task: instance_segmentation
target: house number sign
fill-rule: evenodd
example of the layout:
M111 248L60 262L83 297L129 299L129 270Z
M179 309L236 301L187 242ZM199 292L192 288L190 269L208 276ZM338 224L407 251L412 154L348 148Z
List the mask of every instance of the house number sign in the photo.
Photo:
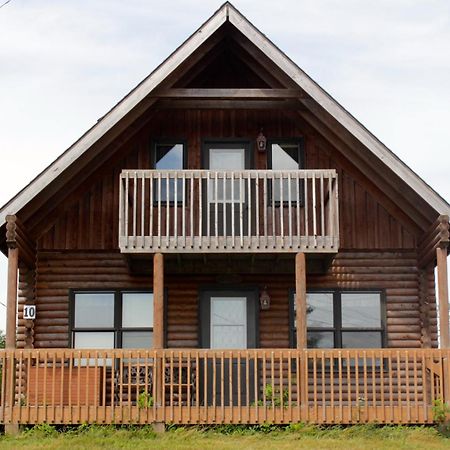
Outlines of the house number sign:
M23 316L24 319L33 320L35 319L36 315L36 306L34 305L24 305Z

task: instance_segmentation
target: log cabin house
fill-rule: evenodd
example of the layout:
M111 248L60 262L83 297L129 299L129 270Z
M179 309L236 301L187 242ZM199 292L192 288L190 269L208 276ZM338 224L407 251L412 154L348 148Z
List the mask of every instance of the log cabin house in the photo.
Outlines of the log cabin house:
M0 210L1 251L8 257L7 348L0 353L2 367L0 421L10 427L33 423L75 424L84 422L153 424L286 423L302 421L316 423L431 423L433 400L450 401L450 367L447 270L450 205L422 180L234 8L228 1L169 57L53 163ZM434 269L437 265L438 305L437 309Z

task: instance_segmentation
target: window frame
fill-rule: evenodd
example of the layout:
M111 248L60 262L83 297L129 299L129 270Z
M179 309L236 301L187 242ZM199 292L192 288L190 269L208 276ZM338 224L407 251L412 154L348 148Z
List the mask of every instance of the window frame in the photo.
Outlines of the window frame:
M374 288L352 289L337 289L339 288L325 289L316 288L314 289L308 289L306 293L327 293L333 295L333 327L308 327L306 331L317 332L321 331L328 332L333 332L334 340L334 348L342 348L342 332L356 332L360 333L369 332L376 332L381 334L381 344L382 348L387 348L386 311L386 294L385 289ZM380 295L380 311L381 327L376 327L359 328L355 327L342 327L342 294L350 294L353 293L372 293ZM296 343L295 334L296 336L294 305L295 288L289 289L289 335L290 347L293 348Z
M267 141L267 170L284 170L282 169L273 169L272 145L277 144L297 144L298 170L302 170L305 169L305 141L304 137L295 137L289 138L283 137L285 138L272 138ZM273 192L272 183L268 183L268 200L270 204L273 202L276 208L281 206L281 201L272 199ZM299 185L299 205L300 207L304 205L304 180L300 180ZM291 205L296 205L298 201L291 201ZM288 200L283 201L283 205L288 205Z
M160 169L161 171L168 170L186 170L188 167L188 152L187 139L183 138L181 139L160 137L151 140L150 145L150 163L153 170L160 170L156 168L157 160L157 146L174 146L180 143L183 147L182 169ZM169 204L169 206L182 205L183 201L182 192L178 192L179 200L169 200L169 202L165 199L161 199L161 200L157 197L156 186L154 186L153 197L152 201L154 206L157 206L159 202L163 205ZM186 200L188 192L185 192Z
M154 327L122 327L122 308L123 304L122 293L144 293L153 294L153 289L137 288L107 289L74 288L69 290L69 348L74 348L74 337L75 333L92 332L112 332L114 335L114 349L121 349L123 340L122 337L123 332L133 331L153 332ZM84 294L82 293L101 294L114 294L114 320L113 327L75 327L75 302L76 294ZM166 294L163 301L166 302Z

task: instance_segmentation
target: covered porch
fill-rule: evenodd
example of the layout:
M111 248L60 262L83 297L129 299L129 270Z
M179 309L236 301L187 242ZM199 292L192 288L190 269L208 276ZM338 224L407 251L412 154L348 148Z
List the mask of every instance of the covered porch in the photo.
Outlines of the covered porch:
M15 337L9 328L8 349L0 352L0 364L2 368L0 418L4 424L31 424L35 423L74 424L86 422L105 423L249 424L268 423L284 424L300 421L323 424L381 423L406 424L433 423L433 405L436 400L450 402L450 352L445 330L448 313L445 309L446 258L438 257L438 275L440 302L441 349L425 348L342 348L308 349L307 318L307 259L305 253L297 253L294 260L296 343L296 348L255 348L250 344L240 349L202 348L174 348L166 339L167 313L166 288L168 281L165 259L169 257L157 252L153 257L153 321L151 349L116 349L112 350L56 348L15 349ZM17 280L11 275L11 288L17 289ZM14 262L14 248L10 248L10 264ZM16 321L11 307L9 320ZM65 266L56 260L57 267ZM203 347L201 339L196 346ZM433 250L439 255L442 249ZM394 254L392 261L399 261ZM15 302L15 294L9 299Z

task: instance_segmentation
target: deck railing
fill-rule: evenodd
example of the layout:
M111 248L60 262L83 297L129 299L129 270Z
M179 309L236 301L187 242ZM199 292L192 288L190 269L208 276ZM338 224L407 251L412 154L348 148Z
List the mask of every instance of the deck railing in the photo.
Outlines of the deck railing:
M159 422L186 424L246 423L254 424L267 422L281 424L301 421L314 423L339 424L376 422L381 423L433 423L432 405L435 400L450 401L450 350L414 349L306 350L281 349L265 350L171 350L88 350L58 349L54 350L17 350L0 352L0 363L2 368L0 418L1 423L37 423L74 424L86 422L103 423L132 423L141 424Z
M287 252L291 251L320 252L337 252L339 245L338 193L337 175L335 170L306 170L284 171L260 170L232 171L201 170L161 171L149 170L123 170L120 176L119 247L124 253L166 252Z

